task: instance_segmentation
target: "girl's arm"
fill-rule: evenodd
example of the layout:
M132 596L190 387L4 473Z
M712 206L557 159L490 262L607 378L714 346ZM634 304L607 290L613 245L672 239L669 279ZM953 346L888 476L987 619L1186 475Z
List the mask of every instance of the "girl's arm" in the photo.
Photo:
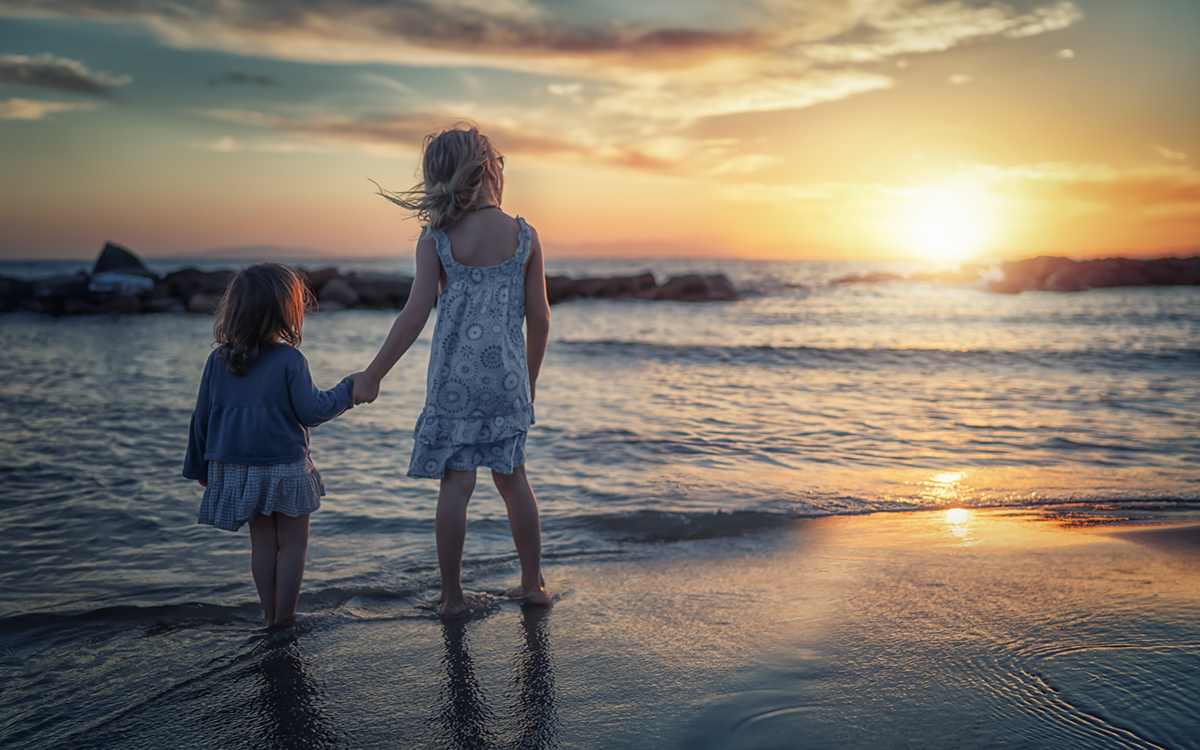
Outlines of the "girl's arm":
M315 385L306 359L301 354L296 362L289 364L286 371L286 381L292 408L299 422L306 427L313 427L335 418L353 406L352 383L348 377L328 391L322 391Z
M196 405L190 420L189 437L183 471L183 477L197 480L203 485L207 485L207 462L204 458L210 406L209 399L209 386L210 374L216 358L210 355L203 373L198 393Z
M423 237L416 245L416 271L408 300L396 319L388 335L376 356L364 372L353 375L355 403L371 402L377 398L381 381L417 338L425 325L436 299L441 272L441 265L436 252L434 240L430 237Z
M526 298L525 309L527 336L526 343L531 402L535 399L536 383L548 344L550 321L550 312L546 289L543 256L537 232L531 228L531 252L525 271L525 290Z

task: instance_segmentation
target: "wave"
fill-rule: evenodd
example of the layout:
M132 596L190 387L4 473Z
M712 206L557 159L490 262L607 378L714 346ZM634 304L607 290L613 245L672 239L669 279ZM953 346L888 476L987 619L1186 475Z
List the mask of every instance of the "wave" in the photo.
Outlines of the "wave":
M1200 349L1119 350L1107 349L1039 349L1017 350L986 349L899 348L822 347L802 346L673 344L612 340L558 340L554 344L577 356L603 358L622 356L633 359L701 363L720 363L819 368L847 366L882 368L900 366L948 365L963 366L1013 365L1051 368L1064 367L1079 369L1093 367L1128 370L1180 370L1193 371L1200 366Z

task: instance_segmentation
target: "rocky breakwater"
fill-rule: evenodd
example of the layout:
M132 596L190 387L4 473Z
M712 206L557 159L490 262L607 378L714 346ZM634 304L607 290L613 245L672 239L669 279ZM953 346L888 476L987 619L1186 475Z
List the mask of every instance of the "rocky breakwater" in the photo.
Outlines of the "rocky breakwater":
M232 271L202 272L195 269L184 269L161 278L147 268L139 258L127 249L112 243L106 243L96 261L90 274L82 272L33 280L0 278L0 312L21 310L47 313L52 315L121 314L156 312L212 311Z
M188 267L160 277L148 269L139 257L120 245L106 243L90 272L31 280L0 277L0 312L27 311L53 315L122 314L174 312L213 313L234 271L203 271ZM630 298L654 300L702 301L737 300L739 295L726 277L690 275L672 278L660 286L650 273L632 277L570 279L566 277L547 277L547 291L551 304L579 298ZM401 309L405 304L411 291L412 277L366 273L341 274L335 267L308 271L300 269L322 312L350 309Z
M0 277L0 312L23 311L41 312L53 315L116 314L183 312L212 314L235 271L229 270L207 271L185 268L160 277L148 269L140 258L124 247L106 242L90 273L56 276L33 281ZM371 274L340 274L336 269L329 268L311 272L301 271L321 310L340 310L353 307L399 309L407 302L412 280L408 277Z
M550 304L585 298L664 300L692 302L723 301L734 301L739 299L739 294L725 275L688 275L672 277L659 286L651 273L645 273L637 276L575 279L562 276L546 276L547 296Z
M1040 256L1035 258L1001 263L1002 279L989 281L990 291L1012 294L1035 290L1063 292L1076 292L1096 288L1151 286L1200 285L1200 257L1143 260L1116 258L1077 261L1061 257Z

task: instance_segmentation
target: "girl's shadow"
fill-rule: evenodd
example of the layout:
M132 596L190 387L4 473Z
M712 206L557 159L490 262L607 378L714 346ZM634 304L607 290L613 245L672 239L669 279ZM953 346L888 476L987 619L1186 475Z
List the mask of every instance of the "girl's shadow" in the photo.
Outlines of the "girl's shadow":
M469 750L498 747L529 748L551 748L559 746L561 728L557 714L557 693L554 682L554 669L549 647L549 607L522 607L523 640L514 657L514 683L511 689L512 701L510 717L497 718L487 705L482 688L475 674L465 635L468 622L461 620L445 621L444 628L446 683L442 691L442 710L439 717L442 744Z

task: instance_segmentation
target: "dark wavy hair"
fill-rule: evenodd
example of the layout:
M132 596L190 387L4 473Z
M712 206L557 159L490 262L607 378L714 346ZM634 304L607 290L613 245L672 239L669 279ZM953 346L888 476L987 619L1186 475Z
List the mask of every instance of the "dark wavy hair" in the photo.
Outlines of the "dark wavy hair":
M504 185L503 170L504 158L488 138L472 123L463 121L446 130L426 136L423 145L421 175L423 180L409 191L400 193L387 191L377 187L379 195L401 207L414 212L419 220L433 229L443 229L456 221L469 209L477 204L485 175L493 182L501 197Z
M295 269L276 262L266 262L244 268L232 278L216 310L213 332L218 348L218 358L225 363L232 374L243 375L262 350L268 350L280 343L296 346L302 342L302 326L304 313L313 308L313 295Z

